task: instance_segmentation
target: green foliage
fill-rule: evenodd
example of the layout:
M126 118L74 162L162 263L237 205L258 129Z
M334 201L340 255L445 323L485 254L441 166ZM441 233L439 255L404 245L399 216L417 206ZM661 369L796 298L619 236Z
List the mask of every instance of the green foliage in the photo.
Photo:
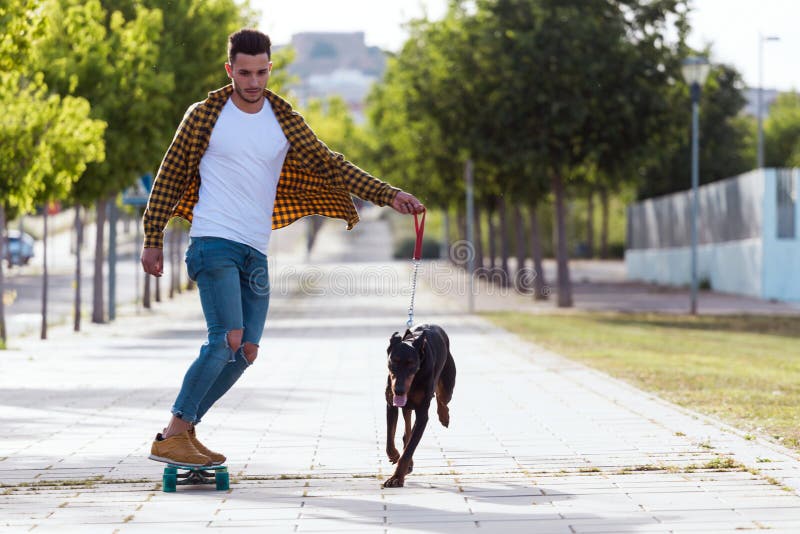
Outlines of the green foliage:
M5 209L10 216L32 210L35 204L66 195L90 162L102 161L104 156L103 133L106 124L102 121L90 119L90 104L83 98L51 94L41 73L36 72L36 64L29 42L42 29L42 19L37 17L30 2L14 2L0 11L0 29L5 36L0 47L6 69L0 75L0 109L4 109L0 121L0 191ZM14 33L17 38L9 38L9 33Z
M458 198L463 190L461 175L464 159L464 127L457 122L464 116L464 108L479 105L465 96L469 86L463 77L453 84L454 73L465 74L452 52L464 43L465 35L460 26L463 12L452 8L444 20L436 23L425 20L414 21L410 26L411 35L399 55L389 59L383 82L375 85L368 99L369 138L373 140L368 158L371 167L394 184L412 191L424 202L432 206L445 207Z
M296 81L289 73L287 69L288 65L293 62L295 55L294 50L290 47L285 47L280 50L272 54L273 69L269 79L268 88L272 91L287 97L290 97L287 87Z
M731 66L719 65L712 68L702 93L700 104L700 149L699 162L701 183L708 183L740 174L752 169L755 159L754 123L751 119L739 115L746 102L742 92L743 82L739 73ZM653 148L648 166L643 168L638 190L638 198L647 198L687 189L691 183L691 104L688 93L688 87L681 81L670 95L673 123L668 136L661 137L661 143Z
M42 7L46 22L44 36L35 43L38 64L44 69L47 82L63 94L80 95L92 104L92 115L107 122L108 126L105 134L106 158L104 162L91 165L77 183L74 192L77 201L84 204L116 192L130 184L140 174L153 168L160 159L168 116L169 96L174 87L172 75L157 72L163 23L161 11L136 5L131 18L126 18L121 10L110 11L110 7L125 8L126 2L106 2L107 8L98 0L47 0Z
M666 39L670 26L685 23L685 3L677 0L663 0L648 2L607 0L592 2L549 0L484 0L478 2L478 17L484 26L477 49L484 51L478 65L490 65L491 71L476 75L483 81L489 107L502 127L493 131L493 137L501 136L504 160L518 160L517 168L533 167L533 171L578 178L594 175L593 168L618 179L647 157L670 120L669 95L672 75L679 64L681 41L671 46Z
M479 0L473 3L455 1L442 21L417 20L410 23L410 37L397 57L390 60L383 84L375 88L369 100L370 123L380 141L377 163L389 178L444 203L459 193L462 163L468 156L475 161L478 198L510 192L516 199L536 202L547 194L552 173L616 189L623 177L632 176L674 132L672 104L687 32L686 3L682 0L604 0L595 2L552 0ZM674 31L679 39L671 44L667 36Z
M357 163L361 161L361 157L368 150L365 130L356 124L344 100L339 97L331 97L324 100L320 99L310 100L303 110L304 117L315 132L331 149L344 154L346 158Z
M765 165L769 167L783 167L800 166L800 94L796 92L780 94L771 107L769 115L764 122L764 135Z
M166 122L169 126L165 127L159 138L160 151L164 150L188 106L205 98L208 92L229 83L224 67L227 57L227 36L240 28L256 25L257 17L248 8L233 0L172 0L166 6L162 0L142 0L142 4L150 9L163 11L163 28L168 29L159 36L160 51L157 62L152 63L155 71L172 77L172 86L169 97ZM135 7L126 9L126 18L133 18L136 12ZM132 6L139 2L131 2Z
M40 31L42 19L36 12L37 0L4 0L0 5L0 57L0 71L5 72L15 71L25 63L30 46L30 41Z

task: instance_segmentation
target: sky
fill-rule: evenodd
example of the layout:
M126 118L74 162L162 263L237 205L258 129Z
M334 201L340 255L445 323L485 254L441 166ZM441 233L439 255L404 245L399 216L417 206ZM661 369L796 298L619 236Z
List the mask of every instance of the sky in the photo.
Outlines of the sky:
M780 37L778 41L764 43L763 79L764 87L782 90L800 89L800 0L692 0L693 11L690 17L692 28L689 43L693 48L712 44L712 61L732 64L741 72L747 86L758 87L759 35ZM313 31L343 32L364 31L367 45L394 51L399 50L407 35L402 23L426 12L431 19L441 18L445 11L448 0L250 0L250 5L262 13L260 29L269 34L274 44L287 44L294 33Z

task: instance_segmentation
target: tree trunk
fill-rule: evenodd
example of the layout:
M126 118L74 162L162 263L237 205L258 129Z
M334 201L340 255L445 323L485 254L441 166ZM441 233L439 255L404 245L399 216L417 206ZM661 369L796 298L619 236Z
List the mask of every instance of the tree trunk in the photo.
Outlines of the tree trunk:
M182 274L183 270L181 260L181 253L183 250L183 237L184 233L182 225L177 225L176 230L177 233L176 238L176 247L175 251L176 263L175 267L176 281L176 292L181 295L182 292Z
M456 241L466 241L466 225L465 208L459 205L456 209ZM458 257L460 255L458 250L454 250L454 252L451 256L451 260L454 264L466 267L466 263Z
M440 248L440 259L450 259L450 229L451 223L449 209L446 205L443 209L443 233Z
M161 277L152 277L155 279L153 280L154 286L154 301L160 303L161 301L161 296L160 283Z
M533 261L534 277L533 281L534 297L535 300L547 300L549 296L549 290L546 284L546 280L543 268L543 257L540 231L537 214L537 207L535 201L529 204L530 236L530 248Z
M600 255L602 259L608 259L608 241L609 219L609 201L607 189L603 188L600 190L601 200L601 232Z
M488 273L494 273L496 265L496 243L495 238L497 235L497 231L494 218L495 209L493 205L487 203L487 223L488 235L487 239L488 243L489 260L488 265Z
M167 231L169 231L169 263L170 279L168 297L169 299L173 299L175 294L176 282L175 256L176 242L176 236L177 234L176 229L173 224L173 227Z
M480 276L484 269L483 264L484 258L483 236L481 218L482 214L479 202L474 202L474 242L475 264L476 273Z
M558 173L553 173L551 179L551 185L555 198L555 215L556 247L557 273L558 296L557 303L558 307L570 307L573 305L571 284L569 272L567 239L566 230L566 214L564 185L562 177Z
M118 211L116 203L116 194L112 194L109 199L108 205L109 219L108 223L109 227L108 266L108 320L113 321L116 317L116 285L117 277L116 273L117 259L117 233Z
M81 267L83 240L83 219L81 216L81 206L76 204L75 209L75 218L76 244L75 253L76 257L74 285L75 290L74 295L74 323L73 328L75 332L79 332L81 328Z
M513 213L516 242L516 256L517 266L514 279L516 289L520 292L527 293L531 291L530 283L529 277L525 276L527 272L526 265L525 236L525 224L519 203L513 203Z
M501 249L501 256L500 271L501 275L500 282L503 287L508 287L510 278L508 261L510 254L509 233L506 200L502 195L497 198L498 205L500 241Z
M587 225L586 229L587 233L586 240L587 249L586 253L588 259L594 258L594 192L590 190L587 197Z
M3 263L5 260L5 250L6 228L5 211L3 203L0 201L0 244L0 251L3 251L0 254L0 348L5 348L7 340L7 335L5 319L5 301L4 267Z
M48 231L49 209L49 204L46 201L43 212L43 263L42 286L41 319L41 325L40 338L43 340L47 339L47 323L48 283L48 260L47 256L48 250Z
M143 292L142 302L143 308L147 309L151 309L151 275L144 273L144 277Z
M107 203L105 199L98 199L96 205L96 232L93 283L93 300L92 323L105 323L103 280L104 251L106 208Z

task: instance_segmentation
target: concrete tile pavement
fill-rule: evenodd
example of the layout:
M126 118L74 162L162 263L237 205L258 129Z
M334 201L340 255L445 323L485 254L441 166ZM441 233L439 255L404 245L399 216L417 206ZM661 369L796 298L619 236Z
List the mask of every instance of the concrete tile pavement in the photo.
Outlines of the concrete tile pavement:
M151 438L165 422L180 379L198 350L205 329L194 292L158 306L151 314L127 315L112 325L90 326L81 335L55 328L48 342L31 341L2 354L0 385L0 531L133 532L219 528L258 532L434 532L737 532L744 529L792 532L800 528L799 463L796 454L669 403L528 343L460 311L461 301L439 294L423 279L417 302L417 320L442 324L450 335L458 371L450 429L443 429L433 417L415 457L415 468L404 488L382 490L379 483L394 469L385 456L385 347L390 334L404 325L409 267L406 263L304 264L278 258L273 266L273 303L259 359L197 429L208 446L227 453L233 481L230 492L217 492L209 487L181 487L174 495L160 492L161 465L146 459ZM372 231L349 236L351 242L374 238L385 229L373 226ZM341 236L334 232L321 241L335 249Z

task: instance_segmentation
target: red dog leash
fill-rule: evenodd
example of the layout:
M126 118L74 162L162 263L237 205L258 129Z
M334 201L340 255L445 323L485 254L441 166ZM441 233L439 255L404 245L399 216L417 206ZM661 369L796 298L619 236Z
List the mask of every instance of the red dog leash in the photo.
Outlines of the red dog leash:
M417 213L414 214L414 221L416 236L416 240L412 258L412 262L414 267L413 271L411 287L411 302L408 311L408 319L406 324L409 329L412 327L413 323L415 296L417 282L417 278L420 262L422 255L422 248L426 211L423 211L420 219Z
M421 220L416 212L414 215L414 222L415 226L416 238L415 246L413 256L413 260L420 260L422 253L422 247L424 230L426 211L423 210Z

